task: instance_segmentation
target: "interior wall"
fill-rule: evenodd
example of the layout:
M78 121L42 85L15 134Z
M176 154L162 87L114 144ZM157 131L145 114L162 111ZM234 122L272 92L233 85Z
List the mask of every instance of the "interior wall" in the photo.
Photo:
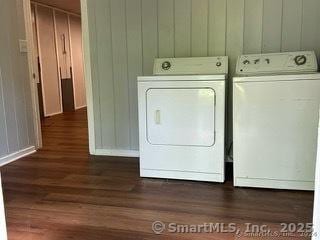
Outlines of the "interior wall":
M26 40L23 10L23 2L20 0L2 0L0 3L0 23L1 27L0 36L0 47L1 51L0 58L0 166L9 155L18 153L35 145L35 141L33 123L31 94L29 76L27 53L21 53L19 47L19 39Z
M93 96L95 139L96 149L138 150L137 82L135 78L139 75L147 75L152 74L153 60L158 57L180 57L228 55L230 60L229 94L231 94L232 81L237 57L243 53L252 53L306 50L315 50L320 58L320 30L318 26L320 19L320 1L316 0L94 0L88 1L88 14L93 87ZM231 126L231 105L232 99L229 98L228 119L229 130L228 139L229 145L232 139Z

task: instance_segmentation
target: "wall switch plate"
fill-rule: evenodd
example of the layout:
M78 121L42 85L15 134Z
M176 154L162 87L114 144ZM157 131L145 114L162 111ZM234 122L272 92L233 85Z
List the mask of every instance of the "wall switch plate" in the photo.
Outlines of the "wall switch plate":
M20 39L19 42L19 48L21 53L27 53L28 51L28 47L27 40Z

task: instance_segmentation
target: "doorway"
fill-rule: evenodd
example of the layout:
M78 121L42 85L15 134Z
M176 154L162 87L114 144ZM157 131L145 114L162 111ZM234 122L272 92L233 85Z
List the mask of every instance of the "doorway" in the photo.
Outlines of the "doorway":
M45 124L47 119L56 115L70 113L86 108L86 95L83 64L82 35L80 0L61 1L55 0L25 0L25 4L29 4L28 8L25 7L25 11L29 11L31 21L29 21L29 30L33 30L29 34L30 42L29 46L32 50L31 56L33 79L36 82L34 91L37 97L38 118L40 115L41 125ZM40 133L37 137L41 137Z

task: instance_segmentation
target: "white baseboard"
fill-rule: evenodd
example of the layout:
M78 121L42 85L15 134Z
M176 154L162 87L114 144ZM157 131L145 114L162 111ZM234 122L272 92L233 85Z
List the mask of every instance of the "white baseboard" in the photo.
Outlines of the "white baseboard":
M75 110L79 110L83 108L86 108L87 106L88 105L84 105L82 106L77 106L76 105Z
M139 151L131 150L127 150L109 149L95 149L94 155L103 156L111 156L128 157L139 157Z
M45 117L52 117L56 115L62 114L63 112L64 111L61 111L57 112L49 114L45 114Z
M28 155L32 154L32 153L36 152L35 146L31 146L31 147L26 148L10 154L6 156L0 158L0 167L10 163Z

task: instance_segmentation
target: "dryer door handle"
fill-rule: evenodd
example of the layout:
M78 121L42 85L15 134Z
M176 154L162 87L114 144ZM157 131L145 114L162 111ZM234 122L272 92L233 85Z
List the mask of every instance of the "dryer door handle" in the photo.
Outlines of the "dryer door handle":
M155 113L155 123L159 125L161 122L161 117L160 110L156 110Z

